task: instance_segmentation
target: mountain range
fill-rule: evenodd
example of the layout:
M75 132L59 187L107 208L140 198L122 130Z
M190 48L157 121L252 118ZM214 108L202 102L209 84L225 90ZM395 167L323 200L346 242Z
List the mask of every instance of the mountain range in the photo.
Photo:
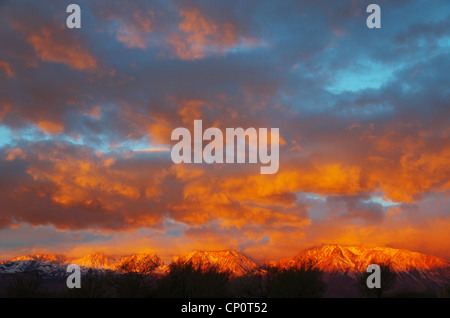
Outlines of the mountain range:
M397 285L410 290L420 290L441 288L450 285L450 262L437 257L401 249L385 247L347 246L335 244L330 244L304 250L296 256L265 264L282 269L295 268L307 264L322 271L329 290L334 294L346 293L347 291L342 289L352 280L366 270L367 265L384 263L389 264L392 270L397 273ZM150 270L163 276L169 272L169 265L155 254L138 254L121 257L113 257L98 253L87 255L81 258L72 258L62 255L40 254L24 255L0 262L0 274L11 274L24 272L32 270L40 272L45 276L59 277L66 276L66 268L68 264L78 264L84 272L89 270L104 271L121 271L127 268L132 271L144 272ZM172 262L191 263L202 270L215 266L219 271L229 271L233 277L237 277L257 273L265 274L265 269L237 251L232 249L221 251L204 251L196 250L182 256L172 258Z
M450 262L434 256L413 252L403 249L397 249L385 247L346 246L331 244L305 250L293 257L275 262L270 265L283 268L297 268L307 264L324 272L324 280L328 286L327 295L349 295L356 296L353 282L364 272L370 264L387 264L396 275L396 279L394 291L404 290L413 291L438 290L450 286Z
M216 266L218 270L222 272L227 271L231 272L233 275L240 276L253 273L259 269L258 265L243 255L232 249L233 250L217 251L212 251L208 252L202 251L194 251L186 255L176 258L174 260L184 263L190 262L197 268L204 270L209 268L212 266Z
M301 264L310 262L312 266L317 268L325 272L358 273L366 270L368 265L373 264L388 263L393 271L399 272L415 270L434 270L450 267L450 262L434 256L413 252L403 249L397 249L386 247L343 246L336 244L331 244L305 250L292 258L280 261L273 264L284 267L295 267Z

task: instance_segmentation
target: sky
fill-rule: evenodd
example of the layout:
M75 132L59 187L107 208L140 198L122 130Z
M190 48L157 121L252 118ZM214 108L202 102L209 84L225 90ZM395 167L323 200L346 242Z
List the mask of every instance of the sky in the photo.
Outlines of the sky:
M450 3L446 0L424 1L376 1L381 9L381 29L369 29L366 25L368 1L231 0L223 1L103 1L29 1L0 0L0 260L31 253L56 253L79 256L94 252L116 255L155 252L161 256L179 255L196 249L207 250L235 249L259 262L294 256L305 248L329 243L384 246L402 248L450 259ZM280 129L280 162L277 174L260 175L259 164L173 164L170 155L172 130L180 126L193 130L193 120L202 119L203 127L232 128L264 127ZM75 2L81 7L81 29L66 28L66 6Z

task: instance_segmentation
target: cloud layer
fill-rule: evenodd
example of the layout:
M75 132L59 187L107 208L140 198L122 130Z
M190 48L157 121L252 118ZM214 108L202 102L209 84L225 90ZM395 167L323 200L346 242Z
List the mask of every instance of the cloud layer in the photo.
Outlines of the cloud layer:
M329 242L384 245L420 251L450 259L448 226L450 222L450 80L445 70L450 69L450 5L445 1L394 1L378 1L382 11L382 29L367 29L365 1L284 1L278 4L273 1L134 1L78 1L82 11L82 28L70 30L65 27L67 1L0 2L0 158L0 255L10 255L29 250L43 250L76 253L100 249L110 252L157 250L165 256L196 248L211 249L236 248L260 261L291 255L308 246ZM279 127L281 136L280 169L276 175L259 175L259 165L173 165L170 159L171 131L178 126L193 129L193 119L203 119L203 127Z

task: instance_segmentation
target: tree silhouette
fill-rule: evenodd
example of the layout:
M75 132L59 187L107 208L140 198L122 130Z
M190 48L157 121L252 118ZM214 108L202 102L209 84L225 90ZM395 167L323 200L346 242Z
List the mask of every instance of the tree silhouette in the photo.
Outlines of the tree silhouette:
M218 267L212 266L203 269L199 266L195 266L190 262L186 262L175 261L169 265L169 273L158 282L158 286L156 292L156 297L183 298L198 298L221 297L226 297L226 284L230 277L230 272L222 272L218 270Z
M42 296L39 290L42 280L42 276L37 272L26 272L22 273L12 274L12 279L10 283L6 289L6 293L7 297L14 298L32 298Z
M40 288L42 281L42 274L39 269L39 265L37 261L34 260L30 261L24 261L24 271L21 273L17 273L13 274L10 282L6 289L6 293L7 297L16 298L32 298L42 296L42 291L41 293Z
M93 269L89 269L86 273L82 275L82 279L81 288L74 288L68 290L68 296L78 298L103 298L107 297L111 295L111 277L112 273L106 272L104 273Z
M120 265L118 269L121 273L114 276L113 281L113 285L117 296L123 298L139 298L147 296L155 286L154 285L155 280L152 274L157 267L157 265L150 256L140 258L133 256L124 260Z
M322 279L323 273L316 267L315 267L310 263L303 263L298 266L292 268L277 270L273 269L274 271L272 275L274 275L273 280L270 284L268 296L278 298L311 298L322 297L326 290L326 285Z
M231 278L227 285L227 292L229 297L238 298L266 298L268 295L268 290L269 282L268 282L271 278L265 270L259 270L254 273L242 276Z

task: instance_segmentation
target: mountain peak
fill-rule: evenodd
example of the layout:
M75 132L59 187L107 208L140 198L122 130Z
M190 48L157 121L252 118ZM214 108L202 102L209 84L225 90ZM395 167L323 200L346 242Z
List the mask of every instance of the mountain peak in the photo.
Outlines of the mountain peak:
M63 255L53 254L26 254L28 255L23 255L15 257L9 260L8 261L8 262L19 261L34 260L42 262L64 263L68 261L67 257Z
M303 251L282 265L289 267L294 267L306 263L311 263L315 267L326 272L358 272L365 271L369 264L375 264L386 263L390 265L394 271L408 271L413 268L423 270L430 270L440 268L446 268L450 267L450 263L440 258L406 250L387 247L376 247L333 244L328 244L317 247L314 247Z
M124 270L124 266L129 270L141 272L146 272L153 268L162 267L164 264L161 258L154 253L148 254L134 254L127 256L121 257L119 262L116 263L111 266L112 269Z
M196 267L202 270L207 270L213 266L217 266L218 270L222 272L229 271L236 276L240 276L251 273L258 269L258 266L252 261L232 248L228 250L216 251L206 251L196 250L177 258L177 260L183 263L192 263Z
M73 264L76 264L80 266L88 267L98 269L106 269L110 267L110 260L108 257L101 253L92 253L94 254L89 254L81 258L72 261Z

